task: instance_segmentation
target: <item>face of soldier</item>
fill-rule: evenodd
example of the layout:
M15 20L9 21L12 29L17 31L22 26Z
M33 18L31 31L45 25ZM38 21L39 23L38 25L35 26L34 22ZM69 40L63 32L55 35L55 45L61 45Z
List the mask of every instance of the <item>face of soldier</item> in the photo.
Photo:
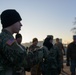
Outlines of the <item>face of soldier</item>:
M60 42L58 41L60 40L56 40L56 43Z
M53 43L53 41L54 40L50 39L50 43Z
M12 32L14 33L18 33L21 29L21 27L22 25L20 21L15 23L12 25Z
M20 38L17 38L16 40L18 44L21 44L22 40L21 36Z
M36 45L38 44L38 41L34 41L33 44Z

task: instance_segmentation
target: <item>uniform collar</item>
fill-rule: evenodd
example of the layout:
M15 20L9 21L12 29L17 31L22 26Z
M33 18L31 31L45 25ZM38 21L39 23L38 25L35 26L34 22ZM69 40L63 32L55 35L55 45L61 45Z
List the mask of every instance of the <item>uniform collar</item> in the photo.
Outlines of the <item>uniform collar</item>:
M12 35L8 30L4 29L2 29L2 32L12 36Z

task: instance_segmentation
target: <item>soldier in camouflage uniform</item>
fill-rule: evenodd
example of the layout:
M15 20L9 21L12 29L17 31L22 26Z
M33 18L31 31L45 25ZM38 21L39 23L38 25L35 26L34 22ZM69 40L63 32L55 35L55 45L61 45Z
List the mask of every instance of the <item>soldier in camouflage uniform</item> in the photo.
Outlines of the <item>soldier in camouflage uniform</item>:
M29 58L27 61L25 60L26 56L25 54L26 54L24 49L19 45L18 44L15 40L13 36L14 33L18 33L21 29L22 24L19 22L22 20L19 14L16 10L12 9L8 9L4 11L1 13L1 18L2 30L0 34L0 75L16 75L16 71L23 66L21 65L25 65L24 66L28 63L26 62L29 61L29 64L32 60L30 62ZM33 56L30 55L33 53L29 53L27 56L28 58Z
M3 11L1 14L1 23L3 28L1 33L0 34L0 75L17 75L16 72L17 70L23 66L26 67L30 67L40 62L41 63L43 75L58 75L58 72L60 72L60 65L59 54L58 50L54 47L53 47L51 42L51 47L50 45L48 46L47 46L43 44L44 46L40 49L37 51L32 52L34 53L30 52L29 51L28 55L24 55L26 54L24 49L16 42L13 36L14 33L18 33L20 31L22 24L20 23L21 19L20 15L19 14L16 10L12 9L10 9ZM52 61L51 58L51 54L52 56ZM50 41L52 41L51 39ZM26 61L25 59L26 57ZM31 63L32 62L34 63Z
M61 64L60 57L61 55L57 47L55 45L54 47L52 43L53 39L53 36L47 36L44 41L43 45L44 46L39 49L35 51L34 50L35 58L37 58L37 62L38 60L41 64L42 71L42 75L59 75L61 71Z
M31 68L31 75L41 75L40 63L39 63L35 65ZM39 48L39 46L37 46L38 42L38 39L37 38L33 38L32 43L32 45L30 45L29 50L32 51L35 49Z
M26 53L26 47L21 44L22 40L22 35L19 33L17 33L15 37L15 38L17 42L25 51Z
M56 43L55 44L60 50L61 54L61 58L62 66L62 71L63 69L63 55L65 54L65 50L62 43L59 41L59 38L56 38Z
M19 33L17 33L15 37L16 40L19 45L24 49L25 53L26 56L27 51L26 53L26 48L21 44L22 40L22 35ZM16 71L17 73L17 75L25 75L24 65L23 67L22 65L21 69L20 69Z

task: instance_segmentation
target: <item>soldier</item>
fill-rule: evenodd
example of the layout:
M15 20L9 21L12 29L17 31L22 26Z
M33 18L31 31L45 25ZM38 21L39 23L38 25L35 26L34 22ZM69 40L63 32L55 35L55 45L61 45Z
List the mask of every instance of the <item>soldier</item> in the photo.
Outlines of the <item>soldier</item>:
M71 75L76 75L76 35L73 35L73 42L70 43L67 48L67 61L66 65L69 66L70 66Z
M26 48L21 44L22 40L22 35L19 33L17 33L15 37L16 40L19 45L26 51Z
M31 68L31 75L41 75L40 64L39 63L35 65ZM40 47L38 45L37 47L38 41L38 39L37 38L33 38L32 43L32 45L30 45L29 50L30 51L32 51Z
M59 38L56 38L56 43L55 44L59 49L61 54L61 58L62 66L62 71L63 69L63 54L65 54L65 50L62 43L59 41Z
M25 52L25 56L26 56L26 52L27 54L26 49L21 43L22 41L22 35L19 33L17 33L15 37L16 40L18 44L19 45L23 48ZM24 66L23 66L16 71L17 75L25 75L25 73Z
M40 62L41 63L41 67L42 75L59 75L61 72L61 63L60 58L61 54L57 47L55 45L54 47L52 43L53 39L53 36L51 35L52 36L47 36L44 40L43 45L44 46L39 49L35 51L34 52L35 56L33 57L37 58L37 62Z
M14 9L6 9L8 10L4 10L1 14L1 18L2 30L0 34L0 75L16 75L16 73L15 73L18 69L22 67L22 65L26 66L28 61L29 63L33 60L28 60L32 57L31 54L33 53L29 53L27 56L27 58L30 58L25 60L25 56L26 58L25 54L24 49L19 45L18 44L15 40L13 36L14 33L19 33L20 29L21 31L21 27L22 25L20 21L22 20L22 19L18 12Z

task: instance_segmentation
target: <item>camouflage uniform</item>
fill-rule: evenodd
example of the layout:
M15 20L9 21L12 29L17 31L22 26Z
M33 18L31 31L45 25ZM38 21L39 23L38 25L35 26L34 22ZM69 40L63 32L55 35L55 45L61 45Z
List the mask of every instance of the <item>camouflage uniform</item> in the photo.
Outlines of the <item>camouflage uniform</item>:
M11 33L4 29L3 29L0 35L0 75L15 75L15 71L21 67L22 66L22 62L24 61L25 54L26 54L23 48L22 48L18 45L14 39L14 38ZM26 63L25 62L25 64L26 64Z
M63 69L63 53L65 54L64 47L63 47L63 44L61 42L59 42L54 45L57 46L59 49L61 54L61 63L62 63L62 69ZM62 50L63 50L63 51ZM63 51L64 51L64 52Z
M23 64L21 68L18 69L16 72L16 75L26 75L26 73L25 73L25 68ZM25 58L27 54L26 49L22 44L18 44L20 47L24 49L24 53L25 53ZM25 62L24 62L25 65ZM25 59L26 59L26 58ZM25 60L26 61L26 60Z
M39 63L35 65L31 68L31 75L41 75L40 63ZM33 45L32 44L29 48L30 51L34 51L35 49L39 48L39 46Z
M39 49L37 50L39 51L34 51L35 57L36 59L37 57L37 62L40 62L41 64L42 74L45 75L59 75L59 74L61 70L61 64L60 57L61 55L58 49L56 48L58 47L54 47L50 49L50 52L45 46Z

